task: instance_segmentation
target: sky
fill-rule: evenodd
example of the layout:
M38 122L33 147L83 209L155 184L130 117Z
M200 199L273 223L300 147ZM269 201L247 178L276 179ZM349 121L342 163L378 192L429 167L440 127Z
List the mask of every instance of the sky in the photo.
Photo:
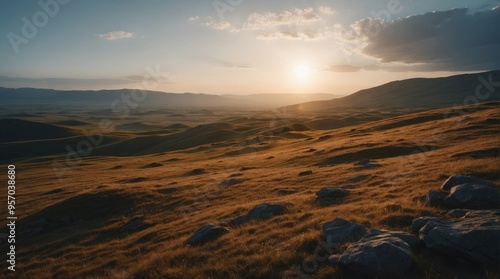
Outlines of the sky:
M500 1L484 0L372 0L368 1L328 0L163 0L136 1L56 0L22 1L1 0L0 5L0 87L25 87L50 88L64 90L137 88L178 93L188 92L218 94L293 93L329 93L342 95L395 80L417 77L433 77L454 75L460 73L500 69Z

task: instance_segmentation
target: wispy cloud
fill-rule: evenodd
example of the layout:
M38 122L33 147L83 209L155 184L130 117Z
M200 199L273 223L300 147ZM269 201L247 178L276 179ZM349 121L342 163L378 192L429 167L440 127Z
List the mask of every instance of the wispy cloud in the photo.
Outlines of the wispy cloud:
M210 17L209 20L206 22L202 23L203 26L207 26L212 28L216 30L223 30L235 33L240 31L242 30L232 25L230 22L226 21L213 21Z
M292 12L288 11L285 11L281 13L275 13L271 12L263 13L254 13L248 16L246 25L247 29L260 30L283 25L307 25L316 22L320 21L320 16L315 12L313 8L306 8L304 9L296 9Z
M257 39L268 40L284 39L289 40L319 40L324 39L328 37L328 33L325 33L313 31L308 32L294 31L276 31L274 32L264 32L257 35Z
M200 21L200 25L209 27L215 30L224 31L235 33L245 31L251 31L256 33L255 38L265 40L276 40L280 39L287 40L318 40L327 38L331 32L322 31L322 27L317 25L321 23L326 23L320 14L326 15L330 15L334 14L334 10L329 7L322 6L317 9L310 7L302 9L296 9L279 12L273 12L253 13L248 16L246 22L241 24L237 25L225 20L221 21L214 21L210 16L204 21ZM199 17L191 17L188 21L199 21Z
M321 13L321 14L330 16L335 14L335 12L331 7L325 6L320 6L318 9L319 13Z
M100 38L112 41L115 40L123 39L132 38L134 34L130 32L122 31L112 31L114 32L110 32L96 35Z

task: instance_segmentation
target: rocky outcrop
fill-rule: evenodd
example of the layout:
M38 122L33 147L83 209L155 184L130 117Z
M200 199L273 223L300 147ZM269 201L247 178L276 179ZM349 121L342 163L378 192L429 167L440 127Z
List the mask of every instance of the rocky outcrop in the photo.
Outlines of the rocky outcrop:
M461 257L477 263L484 264L496 265L500 264L500 210L469 210L461 219L446 219L434 217L421 217L414 220L412 226L412 230L418 233L419 239L423 241L428 248L435 250L455 258Z
M482 184L477 184L467 183L452 187L449 195L443 200L443 204L450 207L455 208L483 209L494 209L499 208L500 202L500 194L498 190L494 187Z
M495 209L500 208L500 194L499 187L492 183L472 176L460 175L456 174L451 176L445 181L441 187L443 191L435 190L429 190L425 198L425 206L443 206L451 208L482 209Z
M479 184L489 186L494 188L498 187L494 184L488 181L472 176L457 174L455 174L451 176L442 184L441 189L447 191L451 190L452 187L468 183L473 184Z

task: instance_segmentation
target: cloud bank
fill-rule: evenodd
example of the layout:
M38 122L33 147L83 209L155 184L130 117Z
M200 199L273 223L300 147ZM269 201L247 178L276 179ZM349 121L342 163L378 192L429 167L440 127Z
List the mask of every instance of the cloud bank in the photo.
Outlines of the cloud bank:
M339 27L336 33L339 38L345 41L351 42L353 47L358 48L359 52L369 57L378 59L380 63L402 63L415 70L428 71L450 70L462 71L496 69L500 68L500 33L497 28L500 24L500 8L497 7L493 9L472 14L465 8L434 12L412 16L392 21L368 18L359 20L348 28Z

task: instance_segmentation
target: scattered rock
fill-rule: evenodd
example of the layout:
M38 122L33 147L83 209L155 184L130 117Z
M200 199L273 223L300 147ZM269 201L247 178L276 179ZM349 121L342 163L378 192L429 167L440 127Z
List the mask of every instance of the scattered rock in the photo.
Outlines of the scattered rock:
M115 170L123 168L123 165L117 165L111 168L109 169L111 170Z
M274 159L276 157L272 156L268 156L270 157L265 158L269 160L270 159Z
M357 241L363 237L367 233L367 229L362 225L357 223L351 222L341 218L337 218L329 222L323 223L322 230L323 235L329 247L336 248L345 243L351 241Z
M451 220L433 217L423 217L415 219L412 225L414 231L418 230L419 237L425 244L429 248L450 256L454 258L460 257L482 264L489 264L498 266L500 262L500 209L494 210L470 210L461 218L457 220Z
M365 178L365 175L358 175L356 176L351 178L351 181L354 182L358 182Z
M340 188L345 190L349 190L357 188L355 185L349 184L341 187Z
M227 228L222 227L212 224L207 224L195 232L186 242L190 245L201 245L207 242L215 239L221 236L229 231Z
M412 253L410 245L400 238L387 233L374 233L366 236L361 240L350 245L339 258L339 263L359 274L370 278L381 277L385 278L390 277L397 277L401 278L404 274L412 265Z
M122 232L128 232L134 230L138 228L144 224L144 218L141 214L140 216L136 216L130 219L125 225L121 227L119 231Z
M277 215L283 214L286 210L286 205L282 203L263 203L252 208L246 215L239 216L227 222L232 226L240 226L245 223L252 219L257 220L265 220Z
M337 198L342 198L348 195L348 191L340 188L328 187L325 188L323 188L316 192L317 197L320 199Z
M286 205L282 203L264 203L259 205L258 205L253 208L248 212L247 216L252 219L259 220L263 220L268 219L276 215L278 215L284 213L286 209Z
M448 193L446 192L441 191L437 190L429 190L426 196L424 204L426 206L437 206L442 205L444 199L447 197Z
M279 195L287 195L295 193L296 191L285 189L280 189L275 192Z
M323 141L329 139L333 137L332 135L322 135L324 136L320 136L317 140L318 141Z
M142 182L148 180L148 178L146 177L135 177L137 178L124 179L117 182L122 183L137 183Z
M488 181L477 178L473 176L455 174L451 176L442 184L441 189L443 190L450 191L452 187L468 183L473 184L478 184L492 187L493 188L497 188L498 186Z
M303 171L299 173L299 176L311 175L313 172L312 170L306 170L308 171Z
M175 187L164 187L162 188L156 189L157 192L163 194L169 194L177 191L179 189Z
M242 172L240 171L244 171L252 169L254 168L250 167L240 167L239 171Z
M185 175L188 176L200 175L205 174L205 169L201 168L197 168L195 169L194 169L186 173Z
M235 177L243 176L243 173L235 173L233 174L232 174L229 176L230 178Z
M224 180L224 181L220 183L220 186L223 187L227 187L238 184L244 182L244 180L242 179L231 178L231 179Z
M308 153L318 151L316 149L312 148L309 149L304 152Z
M142 167L143 168L152 168L159 167L163 166L163 164L155 162L148 164Z
M443 204L453 208L487 209L494 209L499 208L500 204L500 193L496 188L482 184L477 184L468 183L452 187L449 195L443 200Z

